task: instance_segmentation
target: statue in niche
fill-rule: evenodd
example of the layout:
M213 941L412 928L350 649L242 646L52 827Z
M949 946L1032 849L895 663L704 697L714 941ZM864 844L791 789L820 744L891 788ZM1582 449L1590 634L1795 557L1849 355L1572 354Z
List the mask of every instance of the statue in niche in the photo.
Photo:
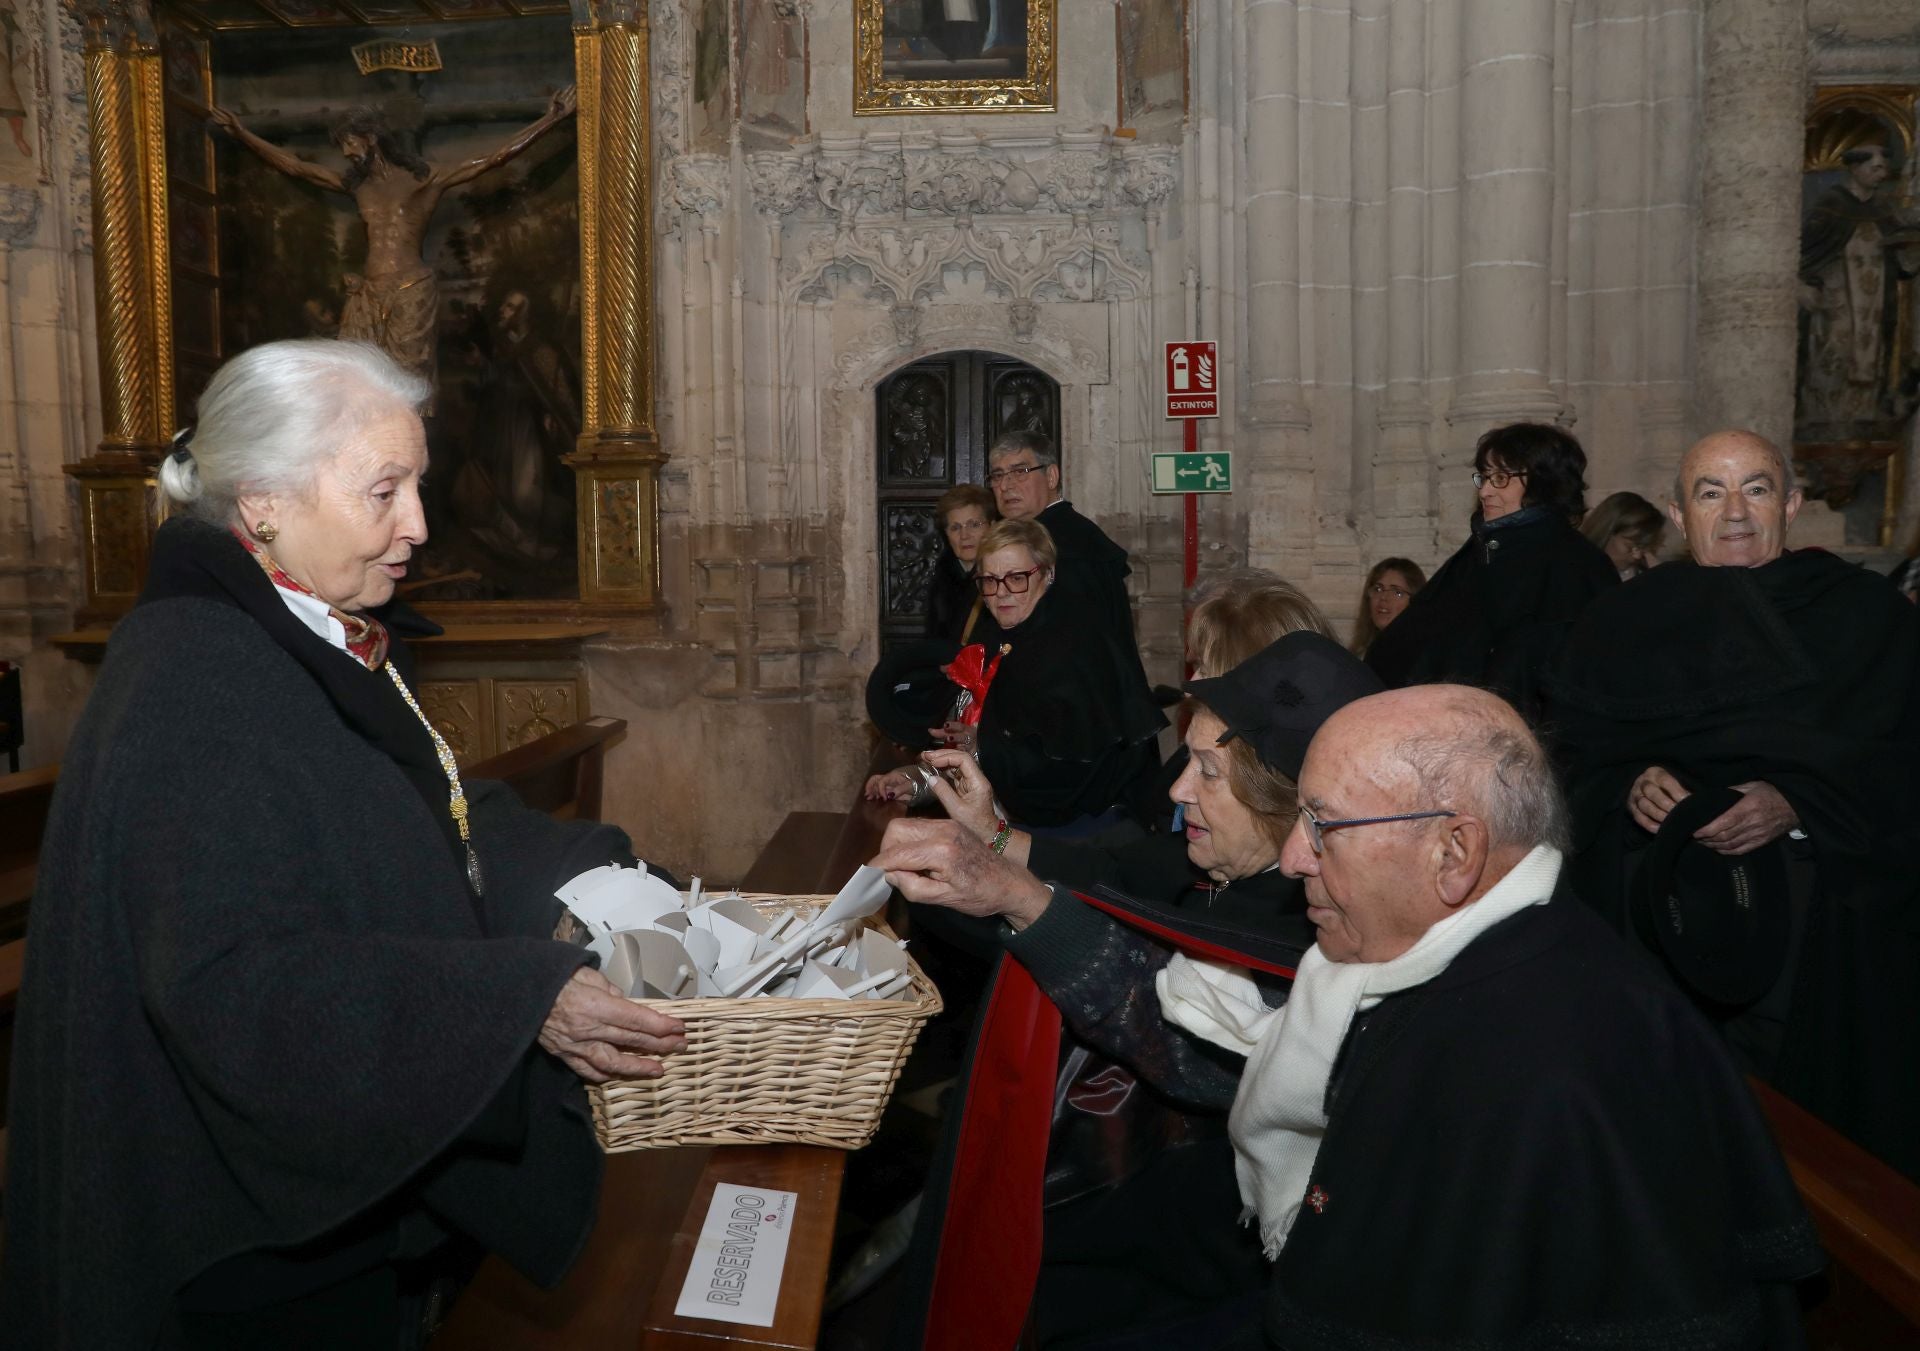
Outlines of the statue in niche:
M378 113L357 112L334 129L332 139L350 165L344 173L305 160L249 131L229 109L214 108L211 119L269 166L291 177L353 197L369 236L364 272L345 277L347 299L339 318L338 337L375 343L410 371L431 378L439 307L433 268L423 259L422 240L444 193L507 163L576 111L575 89L570 84L553 95L547 112L493 152L450 167L436 167L405 147Z
M455 472L451 501L454 517L480 540L507 557L545 564L570 555L574 547L575 481L563 458L573 450L580 431L578 374L564 348L539 324L530 295L517 288L504 294L492 317L490 348L471 450Z
M717 151L726 147L733 108L731 57L732 39L725 0L701 0L695 27L692 93L696 110L695 131L696 148Z
M1815 196L1804 217L1799 272L1802 317L1795 441L1799 445L1892 444L1914 408L1920 385L1920 355L1911 323L1905 322L1903 288L1920 273L1920 219L1902 209L1886 189L1894 169L1886 144L1873 142L1853 145L1839 155L1842 177Z
M4 64L0 64L0 116L5 118L14 150L25 159L34 160L34 153L25 133L28 110L15 75L15 66L24 61L26 45L23 32L15 10L15 0L0 0L0 38L4 39Z
M1122 0L1118 3L1122 109L1124 123L1131 127L1159 117L1177 119L1185 108L1187 64L1184 5L1166 0Z
M804 134L807 127L806 98L806 28L796 0L744 0L740 11L742 70L741 94L743 130L766 144L783 145Z

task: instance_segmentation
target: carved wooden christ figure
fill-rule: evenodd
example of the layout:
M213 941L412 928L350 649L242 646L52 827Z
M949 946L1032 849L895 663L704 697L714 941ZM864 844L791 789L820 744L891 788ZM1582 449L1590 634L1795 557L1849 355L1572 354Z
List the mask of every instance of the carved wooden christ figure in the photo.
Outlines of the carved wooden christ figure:
M412 372L431 378L438 309L434 272L421 253L426 229L445 192L507 163L576 111L575 87L569 86L554 94L547 112L494 151L451 167L438 167L404 149L378 114L358 112L334 129L331 138L350 164L345 174L301 158L249 131L229 109L214 108L211 119L274 169L322 188L351 195L368 230L368 251L363 273L344 278L347 298L340 320L339 337L375 343Z

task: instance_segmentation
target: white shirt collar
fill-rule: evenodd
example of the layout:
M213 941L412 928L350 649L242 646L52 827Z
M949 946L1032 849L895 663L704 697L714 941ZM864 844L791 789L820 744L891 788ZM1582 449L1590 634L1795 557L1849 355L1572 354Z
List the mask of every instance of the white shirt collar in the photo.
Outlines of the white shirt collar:
M345 627L331 612L331 608L319 598L287 589L276 584L274 589L290 611L318 636L341 652L351 656L347 645Z

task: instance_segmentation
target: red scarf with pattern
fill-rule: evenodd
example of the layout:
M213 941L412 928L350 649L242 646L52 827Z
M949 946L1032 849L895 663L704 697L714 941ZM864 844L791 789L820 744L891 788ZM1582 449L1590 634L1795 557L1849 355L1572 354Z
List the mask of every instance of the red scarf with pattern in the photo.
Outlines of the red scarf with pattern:
M328 605L329 614L343 625L348 652L370 670L380 670L385 663L389 646L389 634L381 623L367 616L349 613ZM230 528L231 532L260 565L276 587L319 600L317 594L285 572L254 539L236 528Z

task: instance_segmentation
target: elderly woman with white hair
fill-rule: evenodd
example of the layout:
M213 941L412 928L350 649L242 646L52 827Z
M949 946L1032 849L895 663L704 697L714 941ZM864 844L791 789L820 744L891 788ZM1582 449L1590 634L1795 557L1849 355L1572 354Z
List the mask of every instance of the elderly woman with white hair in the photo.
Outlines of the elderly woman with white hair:
M419 491L428 460L420 416L429 388L370 345L302 340L267 344L231 360L208 384L196 433L161 464L159 480L176 513L156 532L144 594L118 626L64 766L43 847L14 1050L5 1256L0 1302L18 1345L79 1347L401 1347L423 1341L432 1311L480 1249L496 1250L537 1281L554 1282L581 1248L593 1219L601 1163L580 1081L660 1073L657 1057L685 1045L680 1023L625 1001L576 946L554 940L557 886L586 867L633 858L619 830L555 821L522 806L503 785L466 781L420 707L402 633L434 631L392 598L426 532Z

